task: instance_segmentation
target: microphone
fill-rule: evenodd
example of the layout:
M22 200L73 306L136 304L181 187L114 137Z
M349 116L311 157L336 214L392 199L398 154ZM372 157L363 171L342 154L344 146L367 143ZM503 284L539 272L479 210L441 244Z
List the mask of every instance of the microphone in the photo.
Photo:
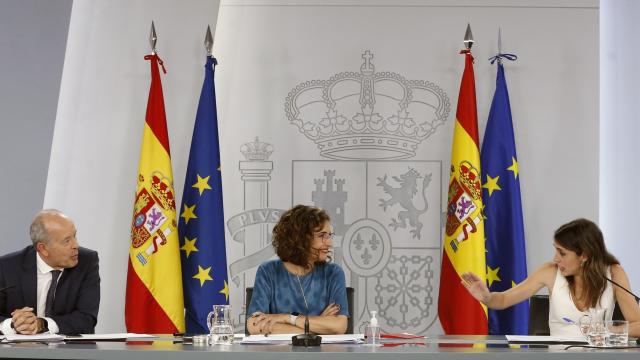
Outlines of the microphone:
M609 278L605 276L603 276L606 280L620 288L631 295L635 298L636 302L638 302L640 301L640 297L639 297L626 288Z
M300 290L304 300L305 307L305 311L304 334L296 335L292 337L292 346L302 346L306 347L313 346L320 346L322 339L319 335L315 334L311 334L309 328L309 309L302 285L301 284L299 276L296 274Z

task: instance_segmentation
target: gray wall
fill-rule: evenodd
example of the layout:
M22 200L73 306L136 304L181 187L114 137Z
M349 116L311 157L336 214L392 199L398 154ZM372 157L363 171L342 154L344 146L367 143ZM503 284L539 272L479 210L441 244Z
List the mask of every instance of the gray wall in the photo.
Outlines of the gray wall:
M33 213L42 207L48 168L50 152L68 31L72 0L0 0L0 191L2 204L0 208L0 226L3 234L0 238L0 253L21 248L29 242L27 229Z
M600 51L600 147L600 223L609 249L618 259L628 274L632 288L637 295L640 290L640 263L638 259L638 246L637 205L640 201L640 191L638 191L638 179L640 175L638 164L638 141L640 137L640 124L638 110L640 71L637 66L640 49L632 45L640 36L640 26L637 17L640 12L640 2L635 0L601 0L600 31L601 46Z

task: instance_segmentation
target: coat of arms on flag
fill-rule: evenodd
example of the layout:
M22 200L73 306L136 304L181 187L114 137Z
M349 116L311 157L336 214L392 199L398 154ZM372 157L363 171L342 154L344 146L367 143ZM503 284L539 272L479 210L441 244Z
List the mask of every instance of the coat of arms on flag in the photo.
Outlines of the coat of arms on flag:
M476 203L481 200L481 188L480 175L477 169L468 161L463 161L457 166L451 165L452 172L448 195L447 213L446 232L447 236L453 236L463 223L467 223L469 228L463 227L461 232L450 244L454 252L458 250L458 244L469 237L468 232L476 232L476 225L480 220L481 216L480 209Z
M142 265L146 265L150 256L158 251L159 247L167 243L167 236L176 229L175 219L167 223L167 221L171 215L165 213L168 211L175 211L175 201L170 181L161 173L156 171L151 177L149 182L142 173L139 175L140 189L137 194L134 206L134 219L131 230L132 236L132 244L133 248L138 249L150 239L153 239L148 246L137 253L136 257Z

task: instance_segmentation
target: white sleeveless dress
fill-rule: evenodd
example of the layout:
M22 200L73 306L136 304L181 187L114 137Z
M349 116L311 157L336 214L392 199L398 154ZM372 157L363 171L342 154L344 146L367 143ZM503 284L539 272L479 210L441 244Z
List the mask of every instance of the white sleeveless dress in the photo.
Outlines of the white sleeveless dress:
M611 320L614 311L615 301L612 285L608 282L596 309L589 309L583 312L578 310L571 297L568 282L558 268L552 291L550 297L549 320L550 336L564 336L573 337L582 335L578 326L566 323L563 318L568 318L578 324L581 317L586 314L589 315L591 310L600 313L604 312L604 320ZM607 268L607 275L610 279L610 268Z

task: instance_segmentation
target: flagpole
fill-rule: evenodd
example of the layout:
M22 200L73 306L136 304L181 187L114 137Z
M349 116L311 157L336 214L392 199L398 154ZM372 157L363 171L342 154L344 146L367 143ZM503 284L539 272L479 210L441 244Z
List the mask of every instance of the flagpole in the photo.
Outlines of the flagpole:
M151 49L151 55L156 55L156 50L157 36L154 24L154 21L152 20L151 28L150 30L149 41Z
M145 333L169 333L184 332L184 309L178 233L176 223L175 192L173 188L173 175L162 84L159 67L166 73L162 60L158 57L156 48L157 38L154 22L152 21L149 39L151 54L145 55L143 59L150 61L151 79L138 165L136 193L133 210L125 300L125 323L128 332Z
M212 53L213 39L212 35L209 24L207 27L204 44L207 54L208 57L212 56Z
M501 29L499 26L498 33L498 51L496 55L501 55L502 53L502 46L501 33ZM499 63L501 63L502 62L500 58L498 58Z
M503 58L512 61L518 59L515 54L503 53L502 48L501 30L499 27L497 55L489 59L492 65L497 60L496 87L490 109L481 150L481 165L483 181L483 197L485 224L487 278L489 290L493 292L506 291L527 278L526 255L522 202L520 194L519 169L516 151L512 117L506 81L504 73ZM528 333L529 315L529 300L520 303L503 310L488 310L489 330L491 335L503 335L508 334L523 335Z
M217 61L212 54L213 39L209 25L205 34L204 46L207 54L202 88L197 110L184 185L180 218L178 225L182 263L186 329L188 333L209 333L208 318L213 305L227 305L229 301L229 287L227 273L221 166L218 126L214 78Z
M447 221L444 234L438 305L438 313L442 327L447 335L474 334L487 334L487 322L486 307L472 297L461 283L461 274L472 271L482 279L486 279L484 235L484 227L482 214L481 177L475 81L471 48L474 42L470 26L467 24L464 40L465 49L459 52L465 57L465 64L460 85L453 135L447 205Z
M467 27L465 33L464 40L463 42L465 47L467 50L471 50L471 48L474 43L472 32L470 26L469 22L467 25Z

